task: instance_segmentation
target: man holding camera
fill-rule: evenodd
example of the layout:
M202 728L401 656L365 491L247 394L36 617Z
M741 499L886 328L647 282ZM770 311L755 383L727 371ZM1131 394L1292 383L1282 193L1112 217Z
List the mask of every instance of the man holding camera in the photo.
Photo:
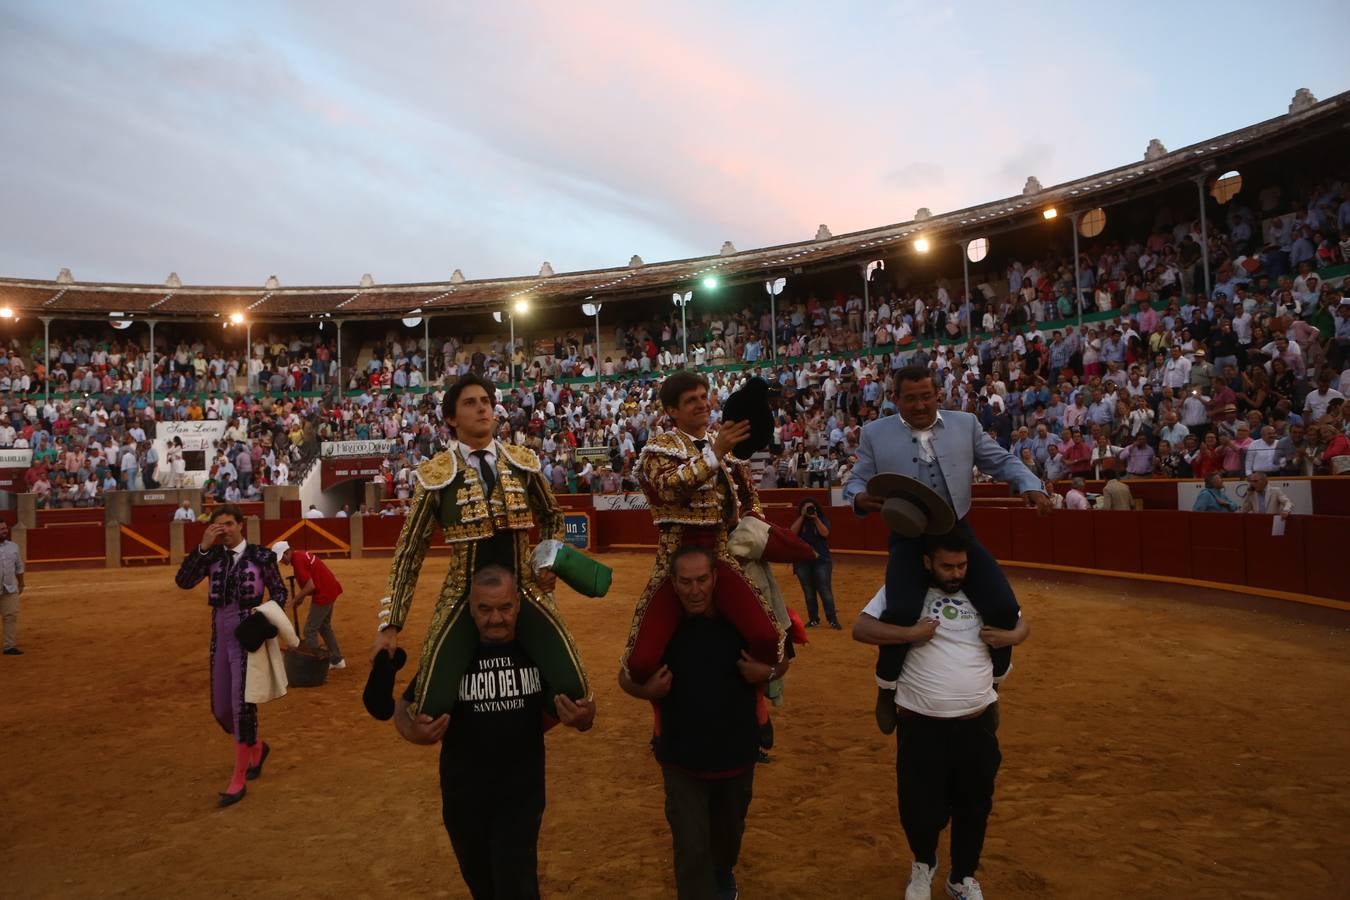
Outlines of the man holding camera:
M827 541L830 531L829 521L821 512L819 505L813 499L807 498L799 506L799 512L790 529L816 552L816 560L794 563L793 568L802 588L808 613L807 628L820 626L819 607L823 605L826 619L830 628L840 631L832 587L832 561Z

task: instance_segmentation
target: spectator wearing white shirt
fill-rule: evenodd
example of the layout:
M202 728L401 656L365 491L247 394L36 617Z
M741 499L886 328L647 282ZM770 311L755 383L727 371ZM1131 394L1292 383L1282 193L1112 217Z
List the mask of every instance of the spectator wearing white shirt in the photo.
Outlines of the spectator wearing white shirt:
M1324 371L1317 379L1318 388L1307 395L1303 409L1305 421L1310 423L1318 421L1326 415L1329 404L1336 399L1344 399L1344 395L1338 390L1331 387L1331 377L1329 373Z
M1251 441L1246 447L1244 457L1244 474L1249 477L1255 473L1271 474L1280 472L1280 464L1277 451L1276 431L1273 426L1266 425L1260 430L1260 439Z

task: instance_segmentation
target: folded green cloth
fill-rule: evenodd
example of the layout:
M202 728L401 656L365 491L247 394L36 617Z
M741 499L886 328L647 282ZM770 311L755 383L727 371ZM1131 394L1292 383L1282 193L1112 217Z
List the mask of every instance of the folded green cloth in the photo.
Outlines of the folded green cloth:
M605 596L611 585L613 573L611 568L596 561L580 551L560 541L552 540L541 542L534 555L535 569L551 568L558 578L574 590L585 596L596 598Z

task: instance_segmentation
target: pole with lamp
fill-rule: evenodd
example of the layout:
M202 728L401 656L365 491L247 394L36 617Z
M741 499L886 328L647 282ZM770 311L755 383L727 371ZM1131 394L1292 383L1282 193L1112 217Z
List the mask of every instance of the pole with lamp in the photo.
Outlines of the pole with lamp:
M595 318L595 340L593 360L595 379L598 387L601 380L601 369L599 361L600 349L600 326L599 315L603 304L594 301L592 296L588 296L582 306L582 311L586 316Z
M693 295L692 290L682 293L672 293L672 303L680 308L681 314L682 353L684 358L684 365L686 369L692 368L689 363L687 337L686 314L685 310L688 303L692 301Z
M1204 282L1204 298L1207 302L1211 294L1207 228L1206 192L1205 188L1208 176L1203 175L1194 178L1198 193L1201 231L1201 247L1200 245Z
M874 260L861 266L864 285L864 346L871 348L873 341L873 332L868 326L870 319L870 279L873 272L883 264L882 260Z
M969 249L971 242L963 239L960 244L963 266L964 296L964 303L967 341L970 341L972 335L973 301L971 291L969 269Z
M775 279L766 280L764 284L766 291L770 295L771 309L771 359L776 366L777 360L776 319L776 296L782 293L785 287L786 279L782 277Z
M506 359L510 375L510 386L515 387L515 376L513 359L516 347L514 332L514 314L526 314L529 310L529 302L523 299L515 302L512 310L505 313L510 329L510 349ZM498 324L502 323L503 311L498 310L493 312L493 318Z

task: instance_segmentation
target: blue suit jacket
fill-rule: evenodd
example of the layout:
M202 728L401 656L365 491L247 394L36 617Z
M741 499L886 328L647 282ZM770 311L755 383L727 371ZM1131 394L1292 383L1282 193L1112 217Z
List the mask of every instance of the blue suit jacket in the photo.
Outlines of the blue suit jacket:
M942 410L933 429L933 445L956 515L964 519L970 508L973 467L997 479L1009 483L1019 492L1044 490L1039 478L1019 460L984 433L976 416L965 412ZM896 473L910 476L927 483L927 464L921 461L917 438L900 415L892 415L869 423L863 427L857 462L843 491L845 501L852 504L856 496L865 491L868 480L878 473Z

